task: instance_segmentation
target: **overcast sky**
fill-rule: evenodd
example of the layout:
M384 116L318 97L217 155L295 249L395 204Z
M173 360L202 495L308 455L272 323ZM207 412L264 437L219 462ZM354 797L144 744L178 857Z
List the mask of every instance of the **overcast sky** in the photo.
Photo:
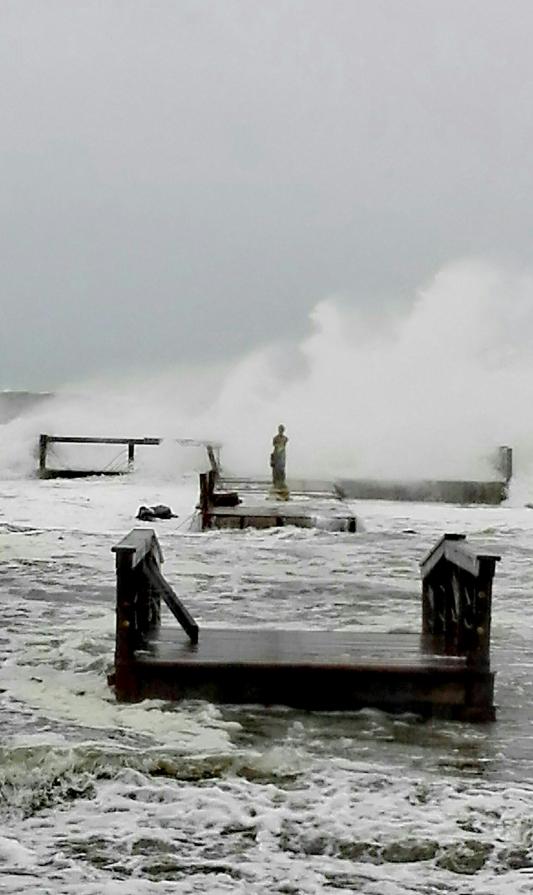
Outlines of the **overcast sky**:
M447 261L471 255L533 268L533 2L529 0L91 0L0 0L1 227L0 388L47 388L97 373L167 366L176 361L231 358L256 345L306 332L308 313L319 300L334 294L378 312L413 299L414 289Z

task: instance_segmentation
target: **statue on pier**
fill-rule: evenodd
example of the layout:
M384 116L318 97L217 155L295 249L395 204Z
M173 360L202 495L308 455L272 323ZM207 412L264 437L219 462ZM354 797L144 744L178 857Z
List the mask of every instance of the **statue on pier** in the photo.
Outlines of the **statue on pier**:
M272 471L272 483L271 494L279 499L289 500L289 493L285 477L286 455L286 446L288 439L284 433L286 428L282 425L278 425L278 432L273 439L273 450L270 456L270 463Z

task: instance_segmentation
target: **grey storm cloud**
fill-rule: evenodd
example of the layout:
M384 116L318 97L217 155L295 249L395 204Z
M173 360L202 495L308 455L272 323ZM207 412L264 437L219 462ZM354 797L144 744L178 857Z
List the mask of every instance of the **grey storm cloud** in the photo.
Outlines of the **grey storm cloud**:
M446 261L468 256L510 260L523 268L532 266L533 168L530 164L533 3L497 0L206 0L92 0L4 0L0 5L1 220L0 249L0 388L46 388L98 372L230 358L258 344L302 334L310 310L327 295L341 294L346 302L376 311L410 301L416 287Z

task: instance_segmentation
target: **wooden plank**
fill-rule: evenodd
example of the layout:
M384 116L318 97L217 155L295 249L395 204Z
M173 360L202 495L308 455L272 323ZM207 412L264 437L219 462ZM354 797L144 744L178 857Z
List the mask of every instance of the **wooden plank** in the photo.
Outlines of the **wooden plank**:
M57 436L47 435L48 443L94 444L122 444L127 445L131 444L138 445L158 445L162 442L160 438L133 438L111 437L95 437Z
M322 667L360 667L370 663L391 669L409 666L415 668L466 668L466 659L462 656L437 655L428 650L424 641L415 633L402 634L347 631L304 630L298 629L229 628L208 627L202 629L197 645L193 650L188 641L177 633L163 630L158 638L149 642L142 654L142 662L219 664L230 663L294 666L308 663Z
M41 479L70 479L100 477L113 477L123 475L125 471L102 469L98 470L84 469L52 469L48 468L38 474Z

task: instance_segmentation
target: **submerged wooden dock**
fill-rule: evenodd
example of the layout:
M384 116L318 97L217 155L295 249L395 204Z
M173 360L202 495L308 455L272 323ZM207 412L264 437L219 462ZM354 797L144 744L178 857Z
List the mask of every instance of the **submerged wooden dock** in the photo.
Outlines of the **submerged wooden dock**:
M200 492L198 508L200 512L202 530L214 528L222 529L267 528L291 525L302 528L324 527L334 531L356 532L357 528L357 517L336 491L334 485L324 485L320 490L302 480L297 490L291 482L291 500L281 500L269 496L270 481L220 477L218 469L200 474Z
M404 634L330 630L302 630L218 627L200 628L161 573L162 553L153 529L135 529L112 549L116 556L117 591L115 668L111 680L119 701L137 701L147 698L179 699L190 698L229 703L283 704L304 709L335 711L374 707L393 712L415 712L425 717L436 715L455 719L485 721L494 719L494 674L490 666L490 634L492 583L498 556L474 550L462 535L445 535L422 561L421 630ZM183 630L161 626L161 599L166 603Z

